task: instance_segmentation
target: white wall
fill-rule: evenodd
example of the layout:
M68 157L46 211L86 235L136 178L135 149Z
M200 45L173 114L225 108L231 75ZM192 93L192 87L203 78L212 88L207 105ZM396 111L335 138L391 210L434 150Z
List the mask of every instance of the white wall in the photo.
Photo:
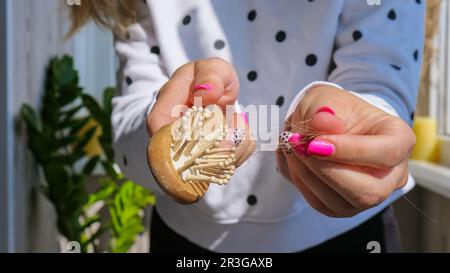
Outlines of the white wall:
M101 93L106 86L115 86L116 70L117 63L113 46L113 38L111 32L99 28L94 23L90 23L81 30L72 40L74 47L73 52L73 56L75 60L75 65L79 72L80 80L80 84L99 99L101 97Z

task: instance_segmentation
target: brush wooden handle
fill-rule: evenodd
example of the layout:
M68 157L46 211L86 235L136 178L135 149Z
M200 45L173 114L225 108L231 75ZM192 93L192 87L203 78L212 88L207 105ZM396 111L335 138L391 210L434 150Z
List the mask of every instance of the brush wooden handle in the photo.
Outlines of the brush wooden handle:
M173 123L163 126L157 133L153 135L149 143L147 155L148 164L153 175L163 191L170 196L176 201L182 204L190 204L199 200L206 192L208 190L209 184L204 182L192 183L185 183L172 164L171 153L171 145L172 141L171 130Z
M176 201L182 204L190 204L196 202L206 194L210 183L225 185L230 181L235 169L255 151L255 141L251 138L248 126L242 129L240 126L230 134L226 119L221 108L216 105L210 105L205 108L193 106L184 113L183 117L172 123L164 126L152 136L148 145L147 156L148 164L153 175L162 190Z

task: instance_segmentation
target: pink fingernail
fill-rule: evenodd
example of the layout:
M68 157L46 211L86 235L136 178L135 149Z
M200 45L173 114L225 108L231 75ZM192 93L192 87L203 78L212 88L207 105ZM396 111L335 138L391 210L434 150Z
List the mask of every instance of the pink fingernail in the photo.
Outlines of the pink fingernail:
M298 145L299 144L301 139L302 139L302 135L301 135L297 133L293 133L288 139L288 142L292 144Z
M205 83L203 84L196 84L193 86L193 90L195 91L202 90L211 91L213 87L211 84Z
M327 106L323 106L319 108L317 112L317 113L322 112L326 112L332 114L334 117L335 113L334 110L331 108Z
M314 140L309 143L306 153L308 155L310 155L325 157L330 156L334 151L334 145L325 141L319 140Z
M241 112L241 114L240 112L241 116L243 119L246 125L250 124L249 123L249 121L248 116L246 112Z
M293 133L289 138L288 141L292 149L294 150L301 155L305 155L306 153L305 144L300 142L303 137L303 135L297 133Z

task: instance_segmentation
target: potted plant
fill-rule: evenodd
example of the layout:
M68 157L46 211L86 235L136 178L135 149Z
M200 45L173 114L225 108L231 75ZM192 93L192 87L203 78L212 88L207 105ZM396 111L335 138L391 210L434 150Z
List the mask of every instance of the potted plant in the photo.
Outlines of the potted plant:
M47 69L41 107L38 111L26 103L22 106L21 115L27 126L28 146L43 174L45 183L41 184L41 190L54 206L57 218L57 230L76 248L72 250L83 252L97 252L101 251L118 252L127 252L135 241L137 234L144 232L143 217L143 209L156 201L154 195L149 191L129 180L122 174L114 160L114 151L112 147L111 102L115 88L105 88L101 104L79 86L78 74L73 65L73 59L67 55L60 58L52 58ZM90 192L87 186L88 179L96 168L103 170L104 175L95 180L94 190ZM101 242L105 237L108 242ZM99 217L102 213L107 217Z

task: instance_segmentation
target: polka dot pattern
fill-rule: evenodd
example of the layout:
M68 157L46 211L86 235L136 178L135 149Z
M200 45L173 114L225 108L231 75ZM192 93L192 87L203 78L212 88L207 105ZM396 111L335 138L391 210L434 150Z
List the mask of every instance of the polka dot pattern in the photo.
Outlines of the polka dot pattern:
M248 196L247 199L247 203L251 206L252 206L256 205L257 201L257 199L255 195L252 194Z
M388 16L387 14L388 19L393 20L395 20L397 16L395 11L392 9L391 9L388 14Z
M283 96L279 96L276 101L276 105L280 107L283 105L285 100Z
M248 13L247 18L249 21L254 21L256 18L257 14L255 10L252 10Z
M215 49L219 50L224 48L225 46L225 42L222 40L217 40L216 42L215 40L214 47Z
M283 42L286 38L286 32L281 30L282 31L278 31L276 34L275 38L277 42Z
M284 131L279 137L279 146L282 152L284 152L288 154L289 155L293 155L293 151L290 145L288 140L292 135L292 133L288 131Z
M257 78L257 72L255 71L250 71L249 73L248 71L247 78L250 82L251 80L251 82L256 80Z
M355 30L352 35L354 41L357 41L361 39L363 35L361 31L357 30Z
M125 80L127 84L128 85L130 85L134 82L132 80L128 75L125 79Z
M151 52L152 53L158 55L160 54L160 50L159 46L152 46L150 50Z
M314 66L317 62L317 56L314 54L310 54L306 57L305 61L308 66Z
M413 57L415 61L418 61L419 54L418 50L415 50L413 54Z
M289 137L293 134L291 132L287 131L284 132L279 136L279 140L280 144L283 143L288 143L288 141Z
M402 68L397 65L393 64L389 65L396 70L400 71L401 69Z
M236 128L233 132L231 139L235 146L239 146L243 139L244 139L246 131L242 128Z
M188 25L191 21L191 16L189 15L187 15L183 18L182 23L184 25Z

